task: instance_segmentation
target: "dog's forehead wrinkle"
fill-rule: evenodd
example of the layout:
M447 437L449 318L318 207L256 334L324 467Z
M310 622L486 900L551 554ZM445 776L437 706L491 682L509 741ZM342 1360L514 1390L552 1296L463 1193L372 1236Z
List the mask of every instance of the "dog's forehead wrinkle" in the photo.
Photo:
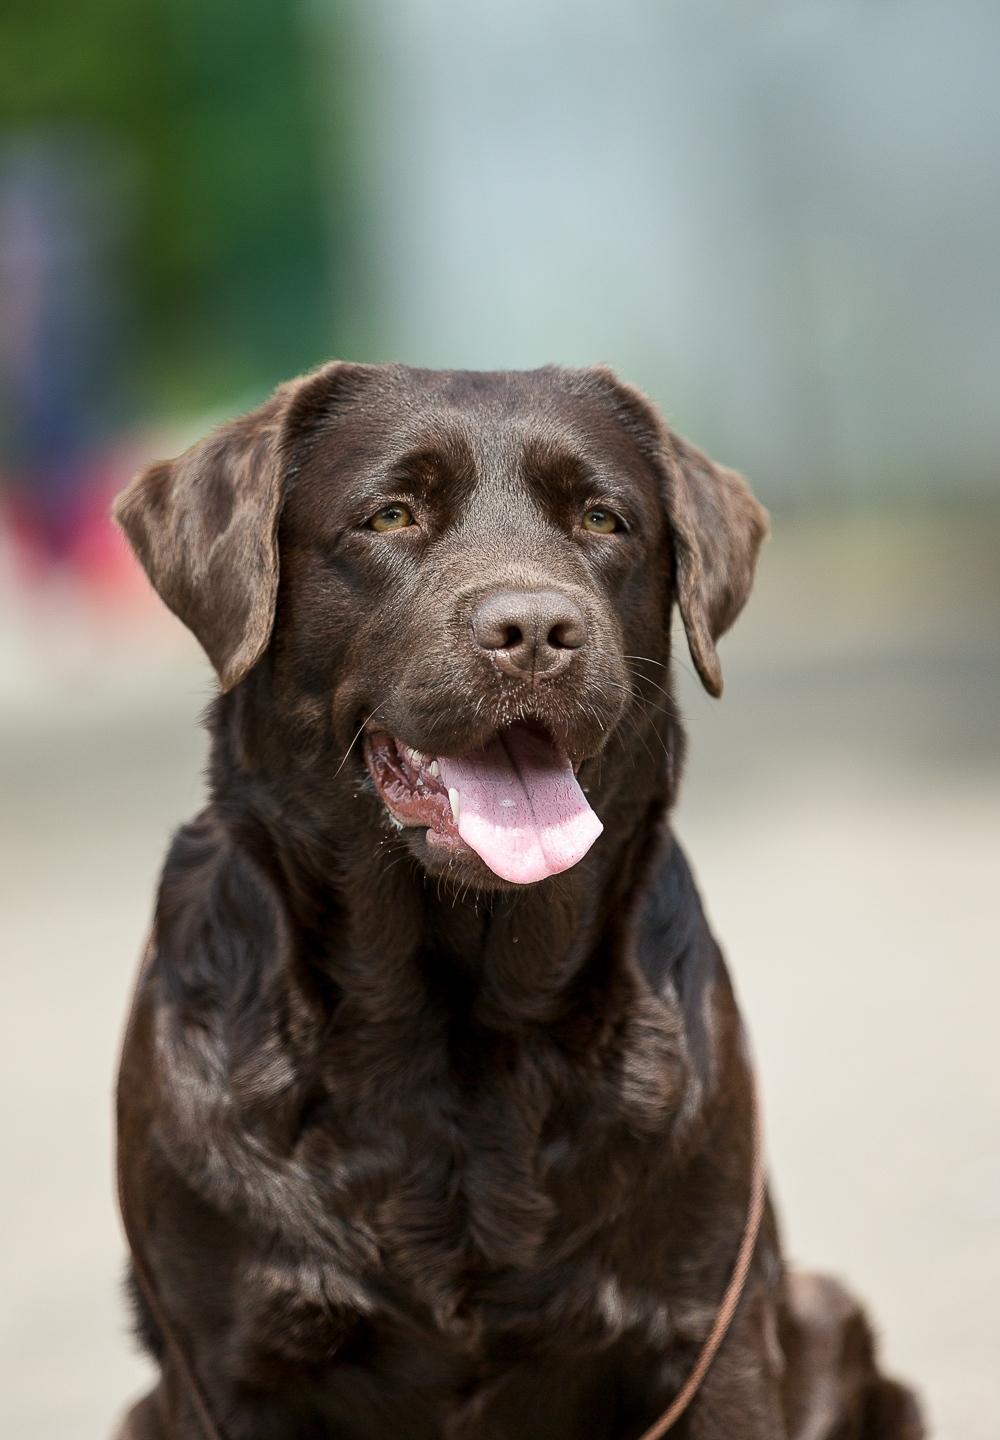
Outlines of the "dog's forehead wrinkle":
M551 407L545 395L529 390L522 394L516 386L468 397L443 399L431 388L422 404L418 403L406 413L407 423L395 431L395 443L406 447L455 448L474 457L477 480L520 478L527 460L575 461L584 466L592 438L582 416L571 420Z

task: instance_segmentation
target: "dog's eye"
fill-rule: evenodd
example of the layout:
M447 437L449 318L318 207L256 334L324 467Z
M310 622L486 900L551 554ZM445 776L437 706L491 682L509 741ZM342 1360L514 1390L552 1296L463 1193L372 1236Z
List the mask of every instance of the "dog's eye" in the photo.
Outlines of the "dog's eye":
M611 534L623 528L621 520L613 511L599 507L587 509L582 518L582 528L592 533L603 534Z
M398 530L412 526L414 522L412 513L409 508L401 503L393 503L382 508L370 519L369 525L372 530L381 533Z

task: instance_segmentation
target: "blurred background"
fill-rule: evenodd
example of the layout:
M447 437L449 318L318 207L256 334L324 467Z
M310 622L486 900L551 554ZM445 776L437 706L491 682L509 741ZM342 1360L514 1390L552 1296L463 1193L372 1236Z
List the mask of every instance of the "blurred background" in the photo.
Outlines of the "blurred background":
M168 832L200 805L204 743L196 720L213 687L198 646L156 603L106 519L109 500L141 463L174 453L219 419L256 404L276 381L331 356L483 368L606 361L648 390L679 429L749 475L775 522L753 601L723 651L728 690L721 706L699 693L678 648L692 756L678 819L749 1014L763 1075L775 1183L793 1259L843 1273L874 1308L890 1365L919 1384L939 1436L993 1438L1000 1401L995 1293L1000 1274L1000 1105L996 896L1000 874L1000 115L996 80L1000 11L993 0L660 0L512 0L484 7L455 0L89 0L8 0L0 14L0 735L4 1153L0 1413L4 1433L36 1439L103 1434L148 1375L129 1338L118 1286L124 1258L112 1189L111 1092L119 1033Z

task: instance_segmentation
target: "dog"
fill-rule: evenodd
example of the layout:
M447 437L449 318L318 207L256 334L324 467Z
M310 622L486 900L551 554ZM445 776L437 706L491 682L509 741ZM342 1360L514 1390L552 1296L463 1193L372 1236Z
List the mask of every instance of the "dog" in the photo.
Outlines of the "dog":
M753 1074L732 988L670 821L685 747L671 682L671 616L678 609L695 669L710 695L723 690L716 644L746 603L768 518L742 478L672 432L648 400L605 368L474 374L335 362L279 388L261 408L132 481L114 514L164 603L195 633L215 670L208 805L171 844L122 1056L118 1095L119 1177L138 1333L161 1369L158 1384L123 1420L121 1440L585 1440L635 1440L663 1421L686 1440L917 1440L924 1430L913 1396L880 1373L864 1313L836 1281L786 1271L771 1203L763 1196Z

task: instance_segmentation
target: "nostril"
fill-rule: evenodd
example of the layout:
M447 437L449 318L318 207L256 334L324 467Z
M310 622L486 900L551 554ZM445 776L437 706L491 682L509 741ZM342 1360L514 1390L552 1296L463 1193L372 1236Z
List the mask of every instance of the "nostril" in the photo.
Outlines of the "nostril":
M550 630L547 637L547 643L551 648L572 650L580 648L585 642L585 634L582 623L574 619L559 620Z
M513 649L524 643L524 634L521 628L514 624L510 624L504 627L503 638L500 645L496 648Z

